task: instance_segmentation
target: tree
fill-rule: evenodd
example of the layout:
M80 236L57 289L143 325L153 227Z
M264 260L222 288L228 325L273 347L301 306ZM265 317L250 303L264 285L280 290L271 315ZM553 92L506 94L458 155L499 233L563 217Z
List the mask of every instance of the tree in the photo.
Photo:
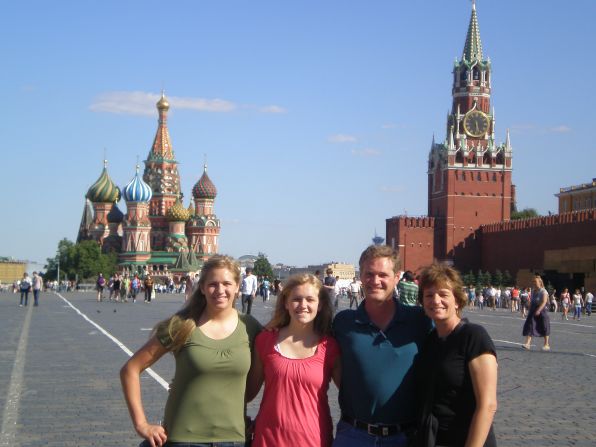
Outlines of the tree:
M508 270L505 270L503 274L503 282L505 286L510 287L514 285L514 281L513 278Z
M472 285L476 284L476 277L471 269L469 272L462 277L462 280L466 286Z
M89 240L76 244L66 239L59 241L57 257L60 259L60 274L61 278L75 279L77 277L81 280L92 279L96 277L100 271L106 276L112 275L117 269L117 254L113 252L107 254L103 254L99 245L96 241ZM57 278L57 258L48 258L47 262L45 279L54 280Z
M273 278L273 270L271 265L264 253L259 253L257 259L254 264L253 272L257 277L259 276L266 277L270 279Z
M539 215L535 208L526 208L520 211L515 211L511 213L511 220L516 220L529 218L538 217Z
M502 272L498 269L497 269L494 274L493 277L494 285L500 287L504 285L503 276Z

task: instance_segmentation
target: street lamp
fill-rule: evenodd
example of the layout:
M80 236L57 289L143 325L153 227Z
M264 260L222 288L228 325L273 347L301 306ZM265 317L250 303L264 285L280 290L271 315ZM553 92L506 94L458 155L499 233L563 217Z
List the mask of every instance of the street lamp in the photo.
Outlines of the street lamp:
M57 290L59 293L60 289L60 252L58 249L57 254Z

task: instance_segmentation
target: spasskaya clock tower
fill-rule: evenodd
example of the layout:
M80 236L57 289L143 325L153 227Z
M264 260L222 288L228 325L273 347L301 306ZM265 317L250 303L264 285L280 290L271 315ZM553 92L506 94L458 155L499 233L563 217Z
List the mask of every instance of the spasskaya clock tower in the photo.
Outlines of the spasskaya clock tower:
M484 58L475 3L474 2L461 61L456 59L453 70L452 107L447 119L445 140L441 143L432 142L428 163L428 216L434 218L435 225L434 240L434 258L453 263L462 270L479 264L479 249L476 234L480 225L509 220L514 196L514 188L511 182L512 162L512 151L508 130L505 143L498 145L495 141L495 113L491 106L492 71L490 58Z

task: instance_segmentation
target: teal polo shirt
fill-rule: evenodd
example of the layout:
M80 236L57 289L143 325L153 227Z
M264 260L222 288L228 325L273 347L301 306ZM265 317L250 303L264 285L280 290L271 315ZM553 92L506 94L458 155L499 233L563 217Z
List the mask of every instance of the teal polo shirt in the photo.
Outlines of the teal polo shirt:
M394 299L396 307L394 316L386 330L382 331L372 323L365 309L363 301L356 310L345 310L337 314L333 323L334 335L340 346L342 369L339 397L339 404L343 415L373 424L401 424L415 422L415 403L413 369L414 358L432 327L431 320L426 317L421 307L405 306Z

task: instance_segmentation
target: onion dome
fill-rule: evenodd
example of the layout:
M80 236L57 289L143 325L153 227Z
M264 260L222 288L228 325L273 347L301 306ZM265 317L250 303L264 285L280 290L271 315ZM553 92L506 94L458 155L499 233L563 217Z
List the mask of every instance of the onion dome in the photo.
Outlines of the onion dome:
M107 172L107 160L104 160L104 168L99 178L89 189L85 197L94 203L115 203L119 201L121 196L120 190L112 181Z
M184 206L178 197L173 206L169 208L166 213L166 217L168 221L177 222L184 221L188 221L190 218L190 214L188 210Z
M107 216L107 219L108 223L121 223L124 219L124 215L118 207L116 203L115 205L115 202Z
M207 166L205 163L204 168L204 172L200 179L194 186L192 190L192 194L195 199L215 199L217 194L217 190L215 186L210 179L207 174Z
M166 98L165 97L163 90L162 93L161 97L157 103L156 104L158 110L165 110L165 111L169 110L170 106L170 105Z
M136 173L132 180L124 187L123 194L124 200L127 202L149 202L152 197L152 191L149 185L143 181L139 173L139 164L136 167Z

